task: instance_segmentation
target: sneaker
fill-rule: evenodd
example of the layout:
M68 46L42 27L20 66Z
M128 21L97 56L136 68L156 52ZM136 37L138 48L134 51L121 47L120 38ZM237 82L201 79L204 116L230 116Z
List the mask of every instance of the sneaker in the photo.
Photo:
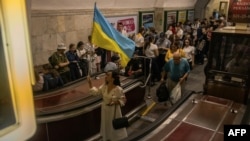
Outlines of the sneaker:
M101 79L97 76L95 76L95 79Z

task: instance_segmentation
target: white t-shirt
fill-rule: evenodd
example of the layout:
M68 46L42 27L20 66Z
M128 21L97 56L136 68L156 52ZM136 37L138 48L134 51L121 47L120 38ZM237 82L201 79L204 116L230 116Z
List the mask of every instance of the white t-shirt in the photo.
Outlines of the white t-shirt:
M177 35L181 40L183 37L183 35L184 33L182 29L180 29L177 31Z
M84 56L86 52L87 51L83 48L82 50L77 49L76 52L78 57L81 59L85 59L87 57L84 58Z
M172 30L168 30L164 33L166 34L168 39L169 39L169 37L173 34Z
M152 43L150 43L150 47L146 48L145 50L145 54L147 57L151 57L152 58L156 57L154 51L155 50L159 49L158 48L157 45L156 45Z
M187 46L189 47L184 47L183 50L185 53L185 58L189 61L187 62L195 61L191 59L193 58L192 57L195 53L195 47L193 46Z

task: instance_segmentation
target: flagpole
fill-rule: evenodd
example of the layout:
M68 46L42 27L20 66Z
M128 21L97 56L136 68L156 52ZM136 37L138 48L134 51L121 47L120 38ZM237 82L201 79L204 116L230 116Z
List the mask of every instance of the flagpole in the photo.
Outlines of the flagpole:
M94 13L96 6L96 0L94 4L93 15L93 20L91 21L93 21L92 25L91 34L91 39L90 40L88 39L91 46L91 49L90 60L88 64L88 69L89 67L88 73L89 77L93 72L92 67L94 61L94 57L95 51L94 45L92 41L92 37L94 24L94 15L95 17ZM96 79L96 76L95 77Z
M92 69L90 63L92 63L93 53L90 55L90 60L88 62L88 76L90 76L92 72L91 69ZM92 20L93 24L92 22L91 36L92 36L93 32L94 21L95 20ZM94 19L94 10L96 6L96 0L94 4L93 15L93 19ZM89 42L92 44L92 37L91 39ZM88 40L89 40L89 39L88 38ZM92 46L93 45L91 45L91 46Z

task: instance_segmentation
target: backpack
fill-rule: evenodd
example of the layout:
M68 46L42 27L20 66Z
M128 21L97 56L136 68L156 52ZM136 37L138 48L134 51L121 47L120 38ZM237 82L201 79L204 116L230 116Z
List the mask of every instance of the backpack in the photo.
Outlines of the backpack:
M170 98L169 92L167 87L165 83L161 83L160 85L156 90L156 95L158 98L158 102L163 102L169 100Z

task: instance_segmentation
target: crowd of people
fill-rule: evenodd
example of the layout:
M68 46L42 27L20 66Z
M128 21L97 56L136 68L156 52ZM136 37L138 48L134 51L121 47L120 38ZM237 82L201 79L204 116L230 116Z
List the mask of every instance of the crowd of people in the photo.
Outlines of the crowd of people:
M102 110L101 135L104 140L118 140L127 136L127 132L125 128L117 129L112 128L112 120L115 117L122 117L120 106L124 106L126 102L126 98L120 85L119 75L121 74L121 70L124 70L123 75L134 78L151 73L151 85L158 81L164 84L167 79L167 87L170 92L178 83L182 85L187 80L189 72L192 70L195 64L202 65L208 56L209 46L211 38L211 32L217 28L224 27L225 23L222 18L219 22L212 19L208 20L204 19L201 22L199 19L195 19L194 24L187 20L184 24L180 22L176 24L170 24L165 32L157 33L154 27L146 28L141 26L137 34L132 35L128 35L124 29L122 23L118 23L118 31L125 36L131 39L135 42L135 50L133 56L125 68L121 67L119 54L113 53L110 61L106 61L105 50L92 44L91 41L91 36L88 37L88 42L86 43L80 41L76 44L73 43L69 45L68 50L66 52L67 47L62 43L58 44L57 51L52 54L49 58L49 64L43 65L43 71L37 75L37 85L34 85L34 90L47 90L58 86L62 86L66 83L76 80L82 77L87 77L91 95L102 95L103 99L102 106ZM98 72L106 72L105 82L99 87L93 86L91 81L90 74L100 73ZM145 56L141 58L137 56Z
M82 77L86 77L87 75L101 72L101 63L103 51L101 48L94 46L91 42L91 35L87 38L89 39L87 43L80 41L76 44L72 43L69 45L68 50L64 43L59 43L57 47L57 51L52 54L48 59L49 63L42 66L42 70L38 72L35 71L36 81L37 82L33 87L34 91L38 91L42 90L44 91L56 88L57 87L63 86L65 84L69 82L74 81ZM56 73L58 75L55 75L55 71ZM46 77L49 75L51 77Z
M58 44L57 51L55 52L48 58L51 70L57 71L59 75L52 75L61 79L63 83L60 86L67 83L88 75L110 70L123 69L124 75L129 76L139 76L142 74L151 72L152 85L157 81L161 81L161 73L166 63L173 58L173 53L178 53L181 58L186 58L189 64L191 71L195 64L202 65L208 56L209 44L211 37L211 32L215 29L225 26L223 19L219 20L210 19L210 21L204 19L201 21L196 18L192 24L189 20L182 24L181 22L169 25L166 31L157 33L154 27L147 28L141 27L135 35L128 35L124 29L122 23L117 24L117 30L135 42L135 50L134 55L139 56L145 56L151 59L152 62L150 71L148 60L145 65L140 59L131 59L126 68L119 67L119 54L114 53L110 61L106 61L106 50L96 46L91 43L91 36L88 37L88 42L79 41L77 44L71 43L68 48L62 43ZM40 79L36 81L42 83L42 77L36 77ZM44 72L40 72L38 75L44 74Z

